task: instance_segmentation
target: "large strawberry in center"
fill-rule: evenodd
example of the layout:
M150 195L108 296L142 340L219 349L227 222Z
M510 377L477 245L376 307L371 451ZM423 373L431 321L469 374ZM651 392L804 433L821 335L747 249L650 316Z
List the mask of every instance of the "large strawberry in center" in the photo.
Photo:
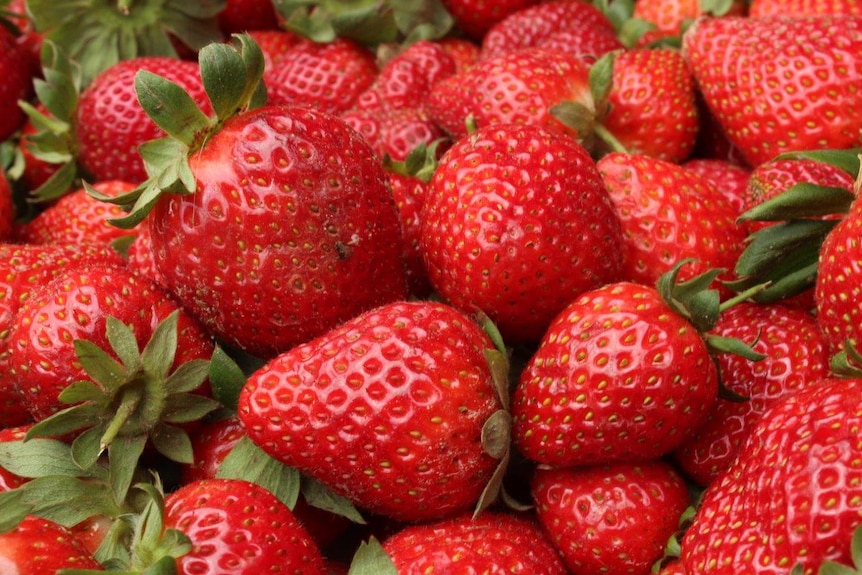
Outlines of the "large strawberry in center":
M263 98L259 86L264 62L258 46L245 36L238 51L224 45L213 45L201 52L201 75L217 116L208 119L174 84L142 71L135 81L141 105L173 139L151 142L141 149L150 174L157 174L130 196L138 202L124 223L135 224L148 209L155 207L149 220L155 260L167 286L215 335L260 356L270 356L304 342L369 308L406 296L406 278L402 259L402 240L397 211L381 165L364 139L335 116L305 108L281 106L258 106Z

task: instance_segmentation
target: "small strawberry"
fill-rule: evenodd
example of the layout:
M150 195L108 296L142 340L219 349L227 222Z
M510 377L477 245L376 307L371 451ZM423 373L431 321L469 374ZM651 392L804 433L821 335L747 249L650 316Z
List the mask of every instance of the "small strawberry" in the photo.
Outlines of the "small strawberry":
M218 25L224 36L229 38L230 34L261 30L277 30L279 25L278 15L273 4L272 0L227 0L217 16Z
M658 278L680 261L687 258L696 258L699 262L683 270L682 277L688 277L712 268L732 269L741 251L745 233L735 221L737 214L722 194L707 180L675 164L647 156L612 153L602 158L597 165L622 226L623 236L624 278L646 285L654 285Z
M405 527L383 541L383 548L400 575L418 575L428 573L530 573L548 575L563 575L567 572L558 554L536 521L534 517L509 513L488 511L476 517L460 516L436 522Z
M791 14L796 16L826 14L845 14L862 15L862 6L856 0L752 0L749 5L748 15L752 17L779 16Z
M591 575L599 573L628 573L634 575L648 575L654 562L662 557L667 540L678 530L680 517L690 504L689 492L685 482L669 463L661 461L650 461L641 463L623 463L607 466L561 469L538 468L530 484L538 519L561 554L571 575Z
M192 551L176 559L177 575L255 575L265 572L286 571L311 575L325 575L326 571L320 552L288 508L270 492L255 484L239 480L209 479L187 484L165 497L165 526L179 531L190 539Z
M99 571L104 570L97 560L84 549L82 545L69 530L53 522L30 515L16 527L9 531L0 534L0 567L4 573L18 575L45 575L49 573L57 573L64 569L83 569Z
M647 22L655 27L659 37L678 37L691 22L702 16L715 16L742 15L745 11L744 1L736 0L729 2L724 2L692 0L637 0L634 4L633 17Z
M506 339L516 343L538 341L553 317L580 293L618 278L622 255L618 223L596 167L588 152L572 138L534 125L501 124L479 129L457 142L444 154L434 174L423 206L420 245L429 279L439 294L455 306L469 312L481 310L497 324Z
M249 377L239 398L238 414L251 440L276 459L315 478L363 508L401 520L413 521L434 519L469 511L482 497L483 505L491 501L499 485L486 487L500 462L507 458L508 418L495 386L495 374L485 356L494 349L490 339L470 318L443 304L419 301L388 304L364 313L308 343L281 354Z
M749 164L756 166L786 151L852 147L861 145L862 118L849 112L862 107L862 93L855 89L853 80L862 66L862 16L842 15L822 15L805 17L774 16L757 18L730 17L699 19L683 36L683 51L707 104L734 143L739 147ZM776 62L787 62L787 66L776 66Z
M743 444L729 469L706 489L693 520L682 541L682 560L689 575L756 573L764 575L785 575L798 563L805 575L813 575L824 560L849 561L849 545L853 532L862 522L862 470L858 464L862 455L862 445L858 431L862 421L862 379L822 381L781 399L764 413Z
M443 4L455 19L458 26L471 37L480 39L493 25L521 9L537 3L539 0L498 0L494 1L482 0L442 0Z
M716 358L723 386L746 401L735 401L719 397L702 425L678 447L674 454L676 460L689 477L701 485L707 485L729 466L750 429L768 407L783 396L803 389L829 374L827 347L814 317L805 312L778 304L763 306L751 303L741 303L722 313L716 325L709 333L713 336L735 338L749 343L754 351L764 356L761 361L753 362L733 354L717 354Z

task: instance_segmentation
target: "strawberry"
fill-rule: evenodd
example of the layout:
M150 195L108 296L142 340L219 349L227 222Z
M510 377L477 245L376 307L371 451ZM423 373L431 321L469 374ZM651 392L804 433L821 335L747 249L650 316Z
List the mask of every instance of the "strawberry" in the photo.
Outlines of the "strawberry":
M46 208L18 232L18 239L26 243L41 244L51 243L66 244L81 244L86 243L110 245L114 241L123 238L132 239L134 233L109 225L108 219L124 216L121 208L101 202L91 197L83 187L62 196L57 202ZM93 187L101 193L113 197L131 191L136 186L124 181L110 180L97 183Z
M609 112L601 121L602 125L624 149L633 154L643 154L678 164L688 157L693 150L699 126L694 81L679 51L664 49L632 49L617 54L613 61L612 85L608 95Z
M481 55L481 47L468 39L464 38L450 36L438 39L438 44L448 53L455 63L455 71L460 72L472 67L479 59Z
M860 524L860 504L862 500L862 473L858 464L862 451L858 430L862 422L862 379L822 381L781 399L766 411L747 437L730 467L704 493L691 525L682 541L682 559L687 573L692 575L754 573L769 575L787 574L798 563L804 574L812 575L825 559L848 562L851 534Z
M689 29L683 38L683 51L707 104L725 130L731 141L738 146L749 164L756 166L786 151L855 147L861 144L862 119L850 112L862 106L862 93L855 89L852 79L857 76L862 65L862 17L849 15L823 15L804 17L775 16L758 18L726 17L700 20ZM788 66L776 66L775 62L788 62Z
M527 48L481 60L465 72L458 73L436 84L429 95L426 104L429 114L454 140L467 134L466 121L470 115L478 128L493 124L536 124L552 130L570 135L578 134L577 127L568 126L551 114L551 108L562 102L575 102L592 109L593 104L588 81L589 69L586 63L564 52L537 48Z
M15 208L12 188L4 173L0 172L0 242L9 240L13 234L15 217Z
M360 94L374 82L378 72L374 56L366 47L349 40L340 38L331 42L319 43L303 39L277 60L277 66L268 73L265 79L268 95L268 103L274 105L298 105L309 106L333 114L338 114L350 108Z
M494 1L482 0L442 0L444 6L454 18L458 26L469 36L479 39L495 24L514 12L531 5L538 3L538 0L498 0Z
M831 353L836 353L845 349L847 343L859 349L862 344L862 322L860 300L860 285L862 285L862 268L858 265L862 258L862 250L859 239L862 228L862 203L858 199L853 202L849 213L827 235L820 249L818 270L815 287L815 301L818 321Z
M782 396L799 391L828 375L829 367L826 344L815 319L808 313L779 304L761 306L753 303L742 303L723 312L710 335L721 337L730 337L751 343L752 350L766 357L760 361L753 362L733 354L717 354L716 359L723 385L746 401L735 401L720 397L698 430L681 444L674 453L676 460L689 477L701 485L707 485L729 466L750 429L768 407Z
M326 573L320 552L288 508L271 493L258 485L240 480L210 479L190 483L167 495L165 499L165 527L179 530L188 537L192 545L191 551L176 560L178 575L209 574L255 575L264 572L286 571L314 575L322 575Z
M792 14L798 16L824 14L845 14L862 15L862 6L854 0L752 0L749 5L748 15L752 17L777 16Z
M686 258L698 258L698 263L683 270L683 277L698 274L710 268L732 268L741 251L745 233L735 222L737 214L722 194L710 182L675 164L647 156L612 153L602 158L597 165L622 226L623 234L624 279L653 286L660 275L671 269L674 264Z
M488 425L508 421L486 355L494 348L489 338L470 318L443 304L419 301L391 303L364 313L316 339L281 354L249 377L239 398L238 414L250 439L272 457L311 476L365 509L397 519L410 521L429 520L462 513L476 505L500 460L506 457L505 444L491 445Z
M95 181L120 180L137 184L147 179L144 163L138 152L138 147L142 144L165 134L146 114L135 96L134 76L140 69L164 76L177 83L190 93L196 103L207 111L212 111L195 63L165 57L149 57L122 61L100 73L81 94L76 113L76 124L78 147L78 161L85 172Z
M99 571L104 570L97 560L84 549L82 545L69 530L53 522L29 515L20 525L9 531L0 534L0 567L3 573L18 575L44 575L48 573L57 573L62 569L85 569Z
M481 57L485 59L527 47L540 47L564 50L571 54L592 61L608 52L623 48L612 23L598 8L588 3L556 0L541 3L524 8L509 15L489 29L482 39L482 47Z
M383 541L383 548L399 574L408 575L436 572L445 573L459 572L470 573L541 573L545 575L564 575L566 571L558 554L533 517L493 511L488 511L474 518L464 515L440 521L405 527Z
M513 396L513 442L528 459L553 466L567 466L653 459L669 453L700 425L714 403L718 386L717 372L706 345L694 325L673 311L655 288L627 282L616 282L583 293L555 318L521 374Z
M677 531L680 517L690 504L689 492L685 482L669 463L661 461L649 461L641 463L620 463L613 465L563 469L538 469L530 484L538 519L561 554L571 574L624 573L647 575L653 563L662 557L667 539Z
M423 206L420 246L430 282L444 299L467 312L482 310L496 323L508 342L531 342L539 340L553 317L580 293L616 279L621 265L621 239L617 220L594 163L585 149L572 138L534 125L491 125L462 138L444 154L434 174Z
M261 106L262 55L250 37L238 38L239 48L214 43L200 54L209 96L218 101L217 118L207 118L188 97L177 96L177 86L158 76L141 71L137 76L138 89L147 110L172 135L145 147L153 176L129 196L111 200L135 209L117 225L128 227L138 224L152 209L149 224L156 265L166 286L211 332L232 344L258 356L271 356L312 338L367 309L406 296L407 286L401 256L403 249L398 214L381 165L366 142L337 117L306 107ZM249 75L227 74L228 66L247 66ZM179 105L180 113L169 112Z
M655 27L659 38L668 36L673 37L680 36L688 24L699 17L710 15L714 16L741 15L745 12L745 4L738 0L723 3L711 1L704 2L696 0L637 0L634 4L633 17L647 22Z
M32 93L32 62L26 49L21 46L11 31L0 25L0 74L4 78L0 86L0 141L6 140L23 125L25 117L17 102L22 99L27 99Z
M737 217L745 211L746 191L751 175L751 170L725 160L706 158L694 158L683 163L681 167L696 174L710 182L714 188L720 191L727 201L733 208L733 212Z
M218 24L224 36L228 38L231 34L259 30L277 30L279 25L278 16L274 6L272 0L227 0L217 16Z

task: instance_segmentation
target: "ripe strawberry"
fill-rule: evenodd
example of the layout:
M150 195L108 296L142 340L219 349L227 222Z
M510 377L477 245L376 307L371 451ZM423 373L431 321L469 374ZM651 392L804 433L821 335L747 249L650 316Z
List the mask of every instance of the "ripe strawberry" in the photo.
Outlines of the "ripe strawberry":
M382 166L363 138L335 116L308 108L272 106L254 108L261 103L260 67L261 53L248 37L239 39L241 56L231 46L211 45L201 56L201 66L209 67L207 92L235 89L219 96L218 121L207 118L187 100L178 101L165 94L169 84L163 78L140 71L137 78L141 94L152 94L145 107L175 138L152 143L150 149L162 163L151 168L159 174L142 185L138 204L122 225L133 226L152 209L149 222L156 265L170 291L212 332L232 344L259 356L270 356L308 340L366 309L406 296L407 288L402 259L402 238L396 209ZM222 59L250 69L248 76L225 75ZM181 105L182 114L166 113L164 106Z
M745 233L735 220L737 214L721 193L706 180L672 163L646 156L612 153L602 158L597 165L621 223L623 232L623 278L650 286L676 263L687 258L696 258L699 262L683 270L682 277L686 278L712 268L732 269L741 251Z
M320 43L303 39L277 60L277 66L268 73L265 79L268 95L268 103L274 105L296 105L309 106L333 114L338 114L350 108L361 93L373 83L378 72L373 53L360 44L340 37L332 42Z
M454 139L459 139L467 134L466 119L472 115L477 127L481 128L492 124L533 124L570 135L578 134L577 127L568 126L551 114L551 108L563 102L576 102L589 109L593 107L588 78L589 69L586 63L564 52L534 48L520 50L481 60L465 72L458 73L436 84L429 95L426 104L429 115Z
M250 376L240 395L238 413L250 438L274 458L313 477L360 506L374 512L406 521L430 520L467 511L476 504L505 451L483 441L485 423L500 418L502 406L485 353L494 347L487 335L467 317L443 304L420 301L388 304L360 315L326 334L280 355Z
M131 238L135 233L109 225L108 220L125 215L121 208L101 202L90 196L83 187L66 194L55 203L45 209L19 230L18 237L23 242L35 244L57 243L62 244L80 244L87 243L108 245L121 238ZM101 193L112 197L132 191L136 186L124 181L111 180L97 183L93 187Z
M737 217L745 211L745 200L747 187L751 176L751 171L744 167L737 165L725 160L705 158L694 158L682 164L683 168L698 175L711 183L714 188L720 191L727 201L733 208L733 212Z
M495 24L514 12L538 2L540 0L497 0L493 1L483 0L442 0L445 7L454 18L458 26L471 37L479 39Z
M0 75L4 79L0 84L0 141L6 140L23 125L25 117L21 109L18 105L18 100L27 99L32 92L32 62L26 49L21 46L11 31L0 25Z
M672 451L701 423L715 401L718 383L716 368L697 329L684 318L671 310L655 288L627 282L609 284L584 293L556 317L522 373L513 397L513 442L528 459L553 466L567 466L654 459Z
M97 560L84 549L82 545L69 530L56 523L29 515L21 524L9 531L0 533L0 567L3 573L18 575L44 575L48 573L58 573L62 569L85 569L99 571L104 570Z
M481 310L495 322L508 342L538 342L552 318L580 293L618 278L622 256L618 223L594 163L585 149L573 139L536 126L490 125L463 138L444 154L435 172L423 207L420 246L430 281L440 295L455 306L469 312Z
M481 47L468 39L458 37L448 36L438 40L438 44L448 53L455 63L455 72L461 72L471 67L479 60L481 53Z
M219 27L224 35L228 37L233 34L259 30L277 30L279 23L278 16L274 6L272 0L227 0L217 17Z
M567 572L558 554L533 517L490 511L473 518L464 515L436 522L405 527L384 541L382 547L391 559L398 573L404 575L417 575L427 573L531 573L547 575L563 575Z
M179 307L164 290L120 266L93 264L89 266L69 269L38 290L21 305L7 336L9 370L6 376L20 393L22 405L38 422L62 408L58 400L59 394L72 383L91 379L77 355L75 341L85 339L102 349L110 349L106 331L108 315L118 319L132 330L139 347L147 342L159 323ZM213 345L209 335L183 311L179 321L175 367L192 359L209 359Z
M696 0L638 0L634 5L633 17L646 21L655 26L659 37L668 36L679 36L683 31L686 25L699 17L709 15L715 16L742 15L745 11L745 3L738 0L729 3L703 2Z
M176 559L178 575L214 575L218 574L247 575L280 571L321 575L326 573L320 552L288 508L270 492L255 484L239 480L209 479L188 484L167 495L165 499L165 527L180 530L192 541L192 551Z
M750 343L755 352L765 356L761 361L753 362L733 354L717 354L716 359L723 385L732 392L748 400L734 401L719 397L700 428L685 440L675 452L676 460L689 477L701 485L707 485L729 466L750 429L768 407L781 397L805 388L829 374L827 347L814 317L803 311L776 304L763 306L751 303L742 303L722 313L710 335L735 338Z
M858 199L853 202L849 214L829 232L820 249L820 256L815 287L815 301L818 321L831 353L836 353L844 349L847 341L858 350L862 345L862 307L860 303L862 280L862 268L858 265L862 258L862 245L859 240L862 229L862 203Z
M612 23L607 16L590 3L555 0L530 6L511 14L493 26L482 38L482 50L481 57L485 59L527 47L540 47L564 50L571 54L593 61L607 52L623 48Z
M599 573L624 573L647 575L655 561L661 558L668 539L678 530L680 517L691 503L686 483L670 464L660 461L650 461L642 463L619 463L615 465L564 469L538 469L530 483L538 519L561 554L571 575L589 575Z
M700 20L688 30L683 39L684 53L707 104L752 167L766 162L782 152L829 148L848 148L860 145L862 121L857 115L847 112L862 107L862 93L855 89L853 81L862 66L862 16L840 15L804 17L777 16L757 18L726 17ZM788 66L776 66L775 62L788 62Z
M258 45L263 55L264 61L264 82L268 84L271 77L274 78L282 59L296 46L302 41L302 36L293 32L286 30L254 30L247 33Z
M826 14L845 14L862 15L862 6L856 0L752 0L749 5L748 15L752 17L777 16L792 14L796 16Z
M15 219L15 210L13 192L10 184L4 173L0 172L0 242L9 240L13 234Z
M166 57L149 57L122 61L101 73L81 93L76 113L76 126L78 145L78 161L87 174L96 181L121 180L137 184L147 179L148 175L138 149L141 144L164 135L163 131L146 115L135 94L134 78L139 69L164 76L181 86L190 93L195 102L207 112L212 110L201 81L196 64Z
M862 501L862 472L858 464L862 451L858 430L862 422L862 379L823 381L781 399L766 412L752 430L729 469L705 491L691 526L682 540L682 557L686 572L692 575L754 573L765 575L787 574L798 562L806 575L813 575L820 563L827 559L848 563L852 531L859 526Z

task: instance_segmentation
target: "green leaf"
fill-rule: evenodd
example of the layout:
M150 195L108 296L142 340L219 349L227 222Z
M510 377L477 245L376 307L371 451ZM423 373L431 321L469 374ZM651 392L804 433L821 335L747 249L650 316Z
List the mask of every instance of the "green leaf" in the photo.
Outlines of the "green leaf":
M797 183L778 195L755 206L738 217L740 221L777 221L820 217L826 215L848 213L850 205L855 198L854 194L843 188L822 186L810 183Z
M501 403L504 409L508 409L510 404L509 374L510 368L509 362L506 356L498 350L485 349L484 354L490 370L494 386Z
M106 320L106 335L109 343L112 349L125 367L127 372L133 373L139 371L142 365L141 352L135 335L130 327L117 318L109 315Z
M37 188L31 191L31 196L34 202L49 202L59 198L69 192L77 175L77 164L73 161L66 162L56 171L41 185Z
M226 407L235 412L239 395L247 379L242 370L232 357L225 352L222 347L217 345L211 358L209 376L213 397Z
M774 159L776 160L784 160L789 159L793 160L804 159L812 160L828 164L841 169L855 179L860 171L860 148L852 149L812 150L805 151L791 152L782 153Z
M281 463L267 454L247 437L242 437L221 463L216 477L227 479L238 479L248 481L264 487L290 508L294 508L300 489L300 475L298 471Z
M751 361L760 361L768 357L754 351L750 345L736 338L724 337L711 334L706 334L704 338L710 350L719 353L728 353L740 356Z
M738 259L734 271L736 275L741 277L752 276L760 277L762 273L773 269L782 261L799 261L806 266L811 260L810 254L818 254L823 241L835 225L836 221L820 221L800 220L771 225L751 235L747 246ZM805 252L808 256L800 259L801 252Z
M163 423L158 423L149 436L153 444L157 451L169 459L176 462L184 464L192 464L194 460L191 441L187 433L181 428Z
M365 521L351 502L346 498L335 493L327 486L315 479L308 476L302 476L301 492L306 502L310 505L345 517L358 524L365 524Z
M504 491L503 486L504 478L508 469L511 451L507 450L492 474L488 482L482 492L475 506L473 513L474 519L498 500Z
M498 410L487 419L481 430L481 441L484 452L495 459L500 459L504 457L509 450L512 422L512 416L507 410Z
M88 428L96 424L99 420L100 413L98 408L93 403L82 403L62 410L35 424L27 433L27 438L42 436L56 437L66 435L84 428Z
M114 439L108 447L108 455L110 464L109 471L111 489L114 497L118 502L126 499L141 457L147 442L147 437L142 435L121 436Z
M606 113L608 98L613 86L613 72L615 60L620 51L612 51L605 54L601 57L590 67L589 74L589 85L597 117L603 117Z
M699 5L700 9L703 14L709 14L715 16L722 16L727 14L733 5L733 0L699 0Z
M178 340L177 330L179 314L179 310L175 310L161 321L156 328L141 354L141 360L148 373L156 375L161 379L166 379L175 359Z
M196 141L199 133L205 132L211 125L209 118L204 114L189 94L178 84L145 70L139 70L135 76L135 88L139 102L151 119L168 134L190 148Z
M199 57L200 71L205 89L211 100L216 116L221 119L232 117L242 106L245 89L246 74L243 59L235 49L225 44L213 44L201 50Z
M110 390L115 390L127 380L128 374L124 366L115 360L97 345L87 340L78 339L73 342L76 355L83 368L92 379L104 388Z
M90 381L83 380L72 383L61 392L58 397L63 403L70 404L75 404L83 402L94 402L98 403L106 401L106 396L105 392L102 388Z
M85 520L98 515L115 516L120 512L110 493L102 483L74 477L54 475L36 478L22 485L17 489L23 492L23 502L33 504L32 514L51 520L68 527L74 526Z
M367 542L361 542L355 553L348 571L348 575L398 575L398 571L394 563L376 538L372 536Z
M13 441L0 443L0 466L10 472L21 477L34 478L55 475L61 475L77 477L85 473L73 460L70 445L53 439L35 438L24 441Z
M168 400L168 404L162 414L162 421L167 423L178 424L187 423L200 420L208 414L221 407L221 404L214 400L204 396L190 393L172 394Z
M75 464L82 469L89 469L95 466L102 452L101 438L104 431L103 426L96 426L80 434L73 442L71 448L71 455Z
M165 380L164 387L167 392L172 394L193 391L197 389L206 381L210 371L210 362L207 360L198 359L188 361L182 364Z
M550 114L562 123L575 131L579 140L583 140L589 136L594 132L594 126L596 119L596 111L579 102L571 101L564 101L555 105L550 108Z
M5 533L17 527L20 522L24 520L26 516L31 514L35 504L24 501L26 493L19 489L15 489L7 491L0 492L0 533Z

